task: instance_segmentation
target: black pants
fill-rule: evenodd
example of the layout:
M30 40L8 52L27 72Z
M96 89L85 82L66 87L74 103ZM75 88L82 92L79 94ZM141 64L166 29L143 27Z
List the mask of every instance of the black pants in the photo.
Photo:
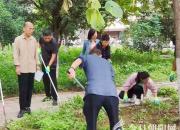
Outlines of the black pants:
M54 100L57 100L57 96L51 83L47 73L46 73L44 68L42 68L43 72L44 72L43 79L44 86L45 90L45 93L47 97L51 97L52 96ZM57 83L56 72L56 68L51 68L50 71L50 75L55 86L55 87L57 91Z
M141 85L135 85L126 93L128 94L128 98L132 98L134 94L135 94L138 99L141 99L141 94L143 94L144 93L143 88ZM119 96L122 100L124 96L124 91L121 91L119 95Z
M109 119L110 125L110 130L112 130L114 126L115 125L119 122L119 118L118 117L119 113L118 104L119 106L119 101L117 97L109 96L103 96L91 94L90 94L86 96L85 95L84 102L83 113L84 113L86 120L87 126L87 130L96 130L97 117L100 110L102 106L103 106L107 113Z
M19 99L20 109L23 110L26 108L31 106L32 90L33 90L34 82L34 73L21 73L21 75L18 75L19 92Z

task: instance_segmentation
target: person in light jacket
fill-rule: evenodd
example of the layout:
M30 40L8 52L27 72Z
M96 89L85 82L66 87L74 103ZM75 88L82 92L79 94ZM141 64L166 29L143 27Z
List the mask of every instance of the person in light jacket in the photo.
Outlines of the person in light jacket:
M31 113L31 108L30 110L31 102L32 92L34 84L34 78L35 72L39 69L38 54L37 50L39 46L37 41L36 40L32 35L34 30L34 25L30 22L25 22L23 29L23 34L15 38L15 40L13 44L13 54L14 62L16 73L18 77L19 91L19 100L20 110L17 117L19 118L23 117L24 113Z
M131 74L124 84L122 90L119 95L119 97L125 101L126 103L129 99L130 102L134 102L137 105L139 105L143 99L142 98L142 94L144 98L147 94L148 89L151 90L152 94L154 98L154 102L158 104L159 103L159 99L157 97L157 88L154 83L152 79L150 77L149 73L145 71L141 72L139 72ZM134 98L135 96L136 98L136 99Z

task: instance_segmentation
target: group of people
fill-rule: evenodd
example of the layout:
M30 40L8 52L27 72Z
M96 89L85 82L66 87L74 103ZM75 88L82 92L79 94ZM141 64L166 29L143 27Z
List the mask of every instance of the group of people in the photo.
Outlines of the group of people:
M48 75L49 73L55 86L57 89L57 84L56 71L57 61L58 45L56 41L53 37L52 31L46 30L43 33L38 43L36 40L32 35L34 30L34 25L30 22L26 22L24 25L22 35L19 36L15 38L15 40L13 44L13 52L14 64L16 69L16 73L18 77L19 91L19 98L20 110L17 117L20 118L26 113L31 113L31 108L30 110L32 93L34 85L34 80L35 72L42 70L44 72L43 79L46 97L41 101L47 101L51 99L53 100L52 105L57 105L57 96L51 84ZM41 54L46 66L41 65L40 61L39 54ZM39 53L39 47L41 51Z
M67 76L71 79L75 78L76 74L76 69L79 67L83 69L87 78L87 86L85 89L83 112L86 120L87 126L87 130L96 130L96 125L98 114L101 108L104 107L105 111L106 111L109 118L110 126L110 130L121 130L121 125L119 119L119 98L124 100L126 102L133 102L137 105L141 103L142 97L147 94L148 88L152 93L156 103L159 102L157 95L157 89L150 77L149 73L144 71L142 72L133 73L127 80L123 86L121 91L118 95L114 80L114 72L111 59L110 46L109 44L110 38L108 34L103 34L99 41L97 38L97 31L93 29L90 29L88 35L88 39L84 41L83 49L81 53L77 58L72 64L68 70ZM30 113L31 100L34 80L34 75L36 71L41 69L44 73L43 77L43 81L45 89L46 96L43 101L51 100L52 98L53 102L52 105L57 105L57 96L52 86L47 74L51 74L50 75L55 86L57 88L56 70L57 64L57 58L58 48L56 40L53 38L53 34L48 30L43 32L42 36L38 43L32 35L34 30L34 25L30 22L25 22L23 29L23 34L15 38L13 45L14 64L16 68L16 72L18 77L19 89L19 97L20 111L18 114L18 118L23 117L24 113ZM46 66L40 67L39 54L41 54ZM37 51L39 47L42 51Z

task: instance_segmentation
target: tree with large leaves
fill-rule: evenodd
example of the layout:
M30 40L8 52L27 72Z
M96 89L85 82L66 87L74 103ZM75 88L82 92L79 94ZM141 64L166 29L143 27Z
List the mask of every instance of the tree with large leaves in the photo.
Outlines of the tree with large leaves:
M55 35L55 36L58 40L59 35L74 36L74 34L75 30L89 28L87 27L91 27L98 30L98 31L102 30L105 26L109 19L111 14L116 17L121 17L122 15L122 10L121 10L119 5L113 1L109 0L107 4L106 5L106 1L102 0L72 0L74 1L68 0L18 0L22 3L26 5L31 5L35 7L34 10L34 14L35 14L38 21L39 21L40 25L42 25L40 21L46 21L42 23L44 23L50 27L53 31ZM120 10L119 14L116 12Z
M162 28L162 35L164 36L164 40L167 40L171 38L174 34L173 14L172 0L116 0L116 1L122 8L124 12L124 13L122 21L129 24L131 23L128 18L131 16L135 16L137 19L141 19L142 20L148 18L146 17L151 17L151 14L157 14L159 17L161 22Z
M87 3L83 0L73 0L73 2L69 0L19 0L20 3L27 6L32 6L33 8L32 13L34 14L35 18L35 25L38 26L38 30L41 31L43 27L49 27L54 33L55 38L58 39L59 37L59 35L74 35L74 30L76 30L79 28L83 28L87 27L86 21L85 18L85 6L83 6ZM75 6L71 6L75 4L77 5Z

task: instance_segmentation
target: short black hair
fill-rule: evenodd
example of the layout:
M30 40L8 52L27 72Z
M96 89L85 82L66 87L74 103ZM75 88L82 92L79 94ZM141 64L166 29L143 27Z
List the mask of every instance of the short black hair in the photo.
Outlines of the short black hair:
M149 73L145 71L141 71L143 72L138 72L137 76L135 80L137 84L141 82L141 81L150 77Z
M110 36L108 34L104 34L101 36L101 40L104 41L109 41L110 40Z
M88 40L91 40L93 35L97 32L95 29L90 29L88 33Z
M51 30L44 30L43 32L43 36L52 36L53 35Z

